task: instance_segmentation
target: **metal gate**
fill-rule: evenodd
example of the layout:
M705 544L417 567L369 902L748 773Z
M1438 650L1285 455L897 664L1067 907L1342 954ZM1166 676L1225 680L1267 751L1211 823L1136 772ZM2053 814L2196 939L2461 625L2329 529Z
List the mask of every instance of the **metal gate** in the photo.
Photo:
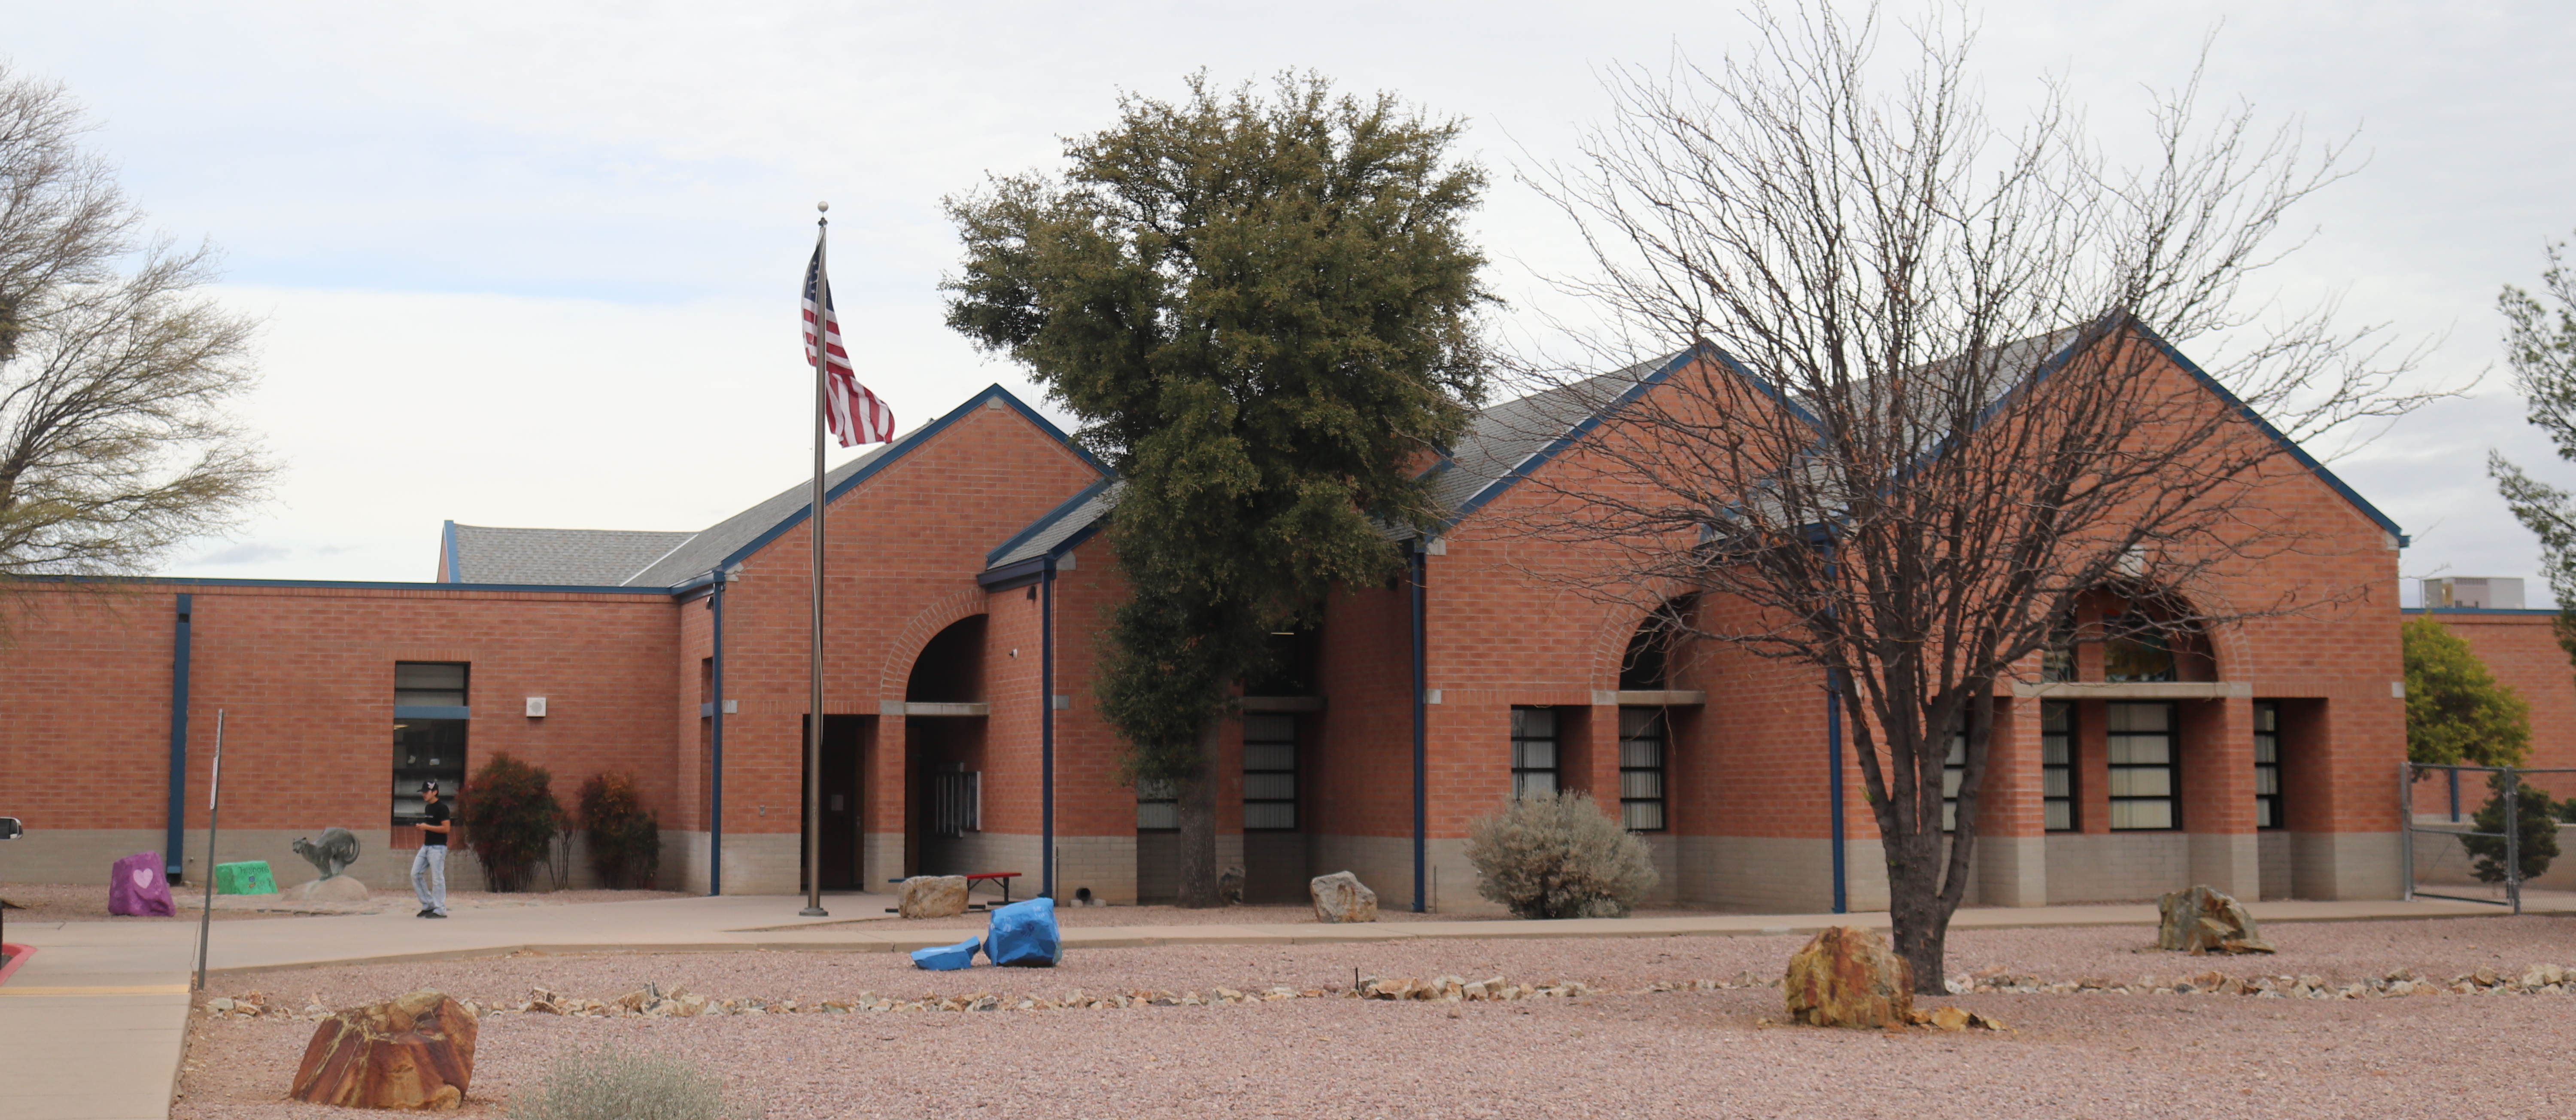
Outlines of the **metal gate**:
M2406 763L2401 766L2401 805L2405 823L2403 850L2406 899L2422 897L2505 906L2518 916L2522 909L2522 819L2528 812L2554 815L2556 806L2547 789L2533 788L2543 798L2529 802L2522 796L2525 780L2539 776L2576 774L2576 770ZM2428 866L2467 865L2475 839L2500 841L2502 899L2440 893L2418 889L2419 874ZM2500 803L2501 817L2493 826L2501 831L2483 831L2475 819L2491 798ZM2418 785L2431 784L2434 812L2419 816ZM2463 784L2468 785L2474 809L2463 809ZM2418 836L2445 838L2419 850ZM2478 776L2474 783L2463 783L2463 774ZM2475 845L2495 854L2498 845Z

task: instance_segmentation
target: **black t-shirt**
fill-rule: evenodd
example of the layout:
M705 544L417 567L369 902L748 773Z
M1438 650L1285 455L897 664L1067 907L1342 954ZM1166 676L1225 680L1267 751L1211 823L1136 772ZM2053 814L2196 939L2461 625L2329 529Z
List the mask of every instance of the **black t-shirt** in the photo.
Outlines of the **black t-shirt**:
M424 809L425 824L448 824L452 819L451 807L443 800L438 802L427 804ZM453 830L449 832L424 832L424 845L432 845L443 846L448 844Z

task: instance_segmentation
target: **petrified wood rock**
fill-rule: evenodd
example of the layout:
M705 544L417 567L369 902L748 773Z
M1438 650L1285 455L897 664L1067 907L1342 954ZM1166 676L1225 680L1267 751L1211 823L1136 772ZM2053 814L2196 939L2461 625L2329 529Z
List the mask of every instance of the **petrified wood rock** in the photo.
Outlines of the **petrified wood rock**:
M901 882L899 898L899 916L906 918L943 918L959 916L964 913L968 904L967 882L964 876L915 876Z
M386 1109L454 1109L460 1103L470 1081L477 1027L474 1013L439 992L422 989L389 1001L338 1011L317 1026L289 1092L292 1099L343 1106Z
M1911 1016L1913 982L1909 964L1872 931L1850 927L1827 927L1791 959L1783 984L1787 1012L1792 1021L1809 1025L1878 1028L1904 1025Z
M1310 882L1310 894L1317 921L1327 923L1373 922L1377 920L1378 905L1376 895L1348 870L1313 878Z
M2160 924L2159 948L2201 955L2210 952L2234 954L2276 952L2275 947L2261 936L2254 919L2236 899L2203 884L2185 891L2166 894L2159 897Z

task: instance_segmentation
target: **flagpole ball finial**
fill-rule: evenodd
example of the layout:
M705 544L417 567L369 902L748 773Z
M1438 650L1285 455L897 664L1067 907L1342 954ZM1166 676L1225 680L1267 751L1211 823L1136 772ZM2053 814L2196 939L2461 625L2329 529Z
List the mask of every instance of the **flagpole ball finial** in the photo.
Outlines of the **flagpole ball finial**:
M818 201L817 206L818 212L828 212L829 206L828 201Z

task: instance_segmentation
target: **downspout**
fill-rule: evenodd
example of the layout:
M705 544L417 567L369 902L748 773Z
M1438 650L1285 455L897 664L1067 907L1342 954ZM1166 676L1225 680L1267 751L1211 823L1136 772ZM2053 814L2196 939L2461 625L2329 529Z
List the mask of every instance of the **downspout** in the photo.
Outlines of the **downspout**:
M724 642L724 609L726 585L731 575L720 568L713 575L710 597L710 609L712 613L712 682L713 700L711 732L710 837L709 896L721 895L724 718L726 708Z
M1426 912L1427 780L1426 750L1427 690L1426 642L1427 619L1426 606L1427 556L1418 540L1410 557L1413 719L1412 739L1413 817L1413 912Z
M1845 847L1844 767L1841 709L1842 679L1839 670L1828 670L1827 681L1829 768L1829 786L1833 899L1833 913L1848 913Z
M1054 827L1055 801L1053 759L1053 715L1055 708L1053 676L1052 586L1056 575L1054 559L1049 557L1040 580L1041 602L1041 852L1042 878L1040 895L1052 899L1057 895Z
M174 883L181 878L184 858L184 824L187 775L187 745L192 636L192 594L176 594L176 620L173 651L170 715L168 801L166 813L165 876Z

